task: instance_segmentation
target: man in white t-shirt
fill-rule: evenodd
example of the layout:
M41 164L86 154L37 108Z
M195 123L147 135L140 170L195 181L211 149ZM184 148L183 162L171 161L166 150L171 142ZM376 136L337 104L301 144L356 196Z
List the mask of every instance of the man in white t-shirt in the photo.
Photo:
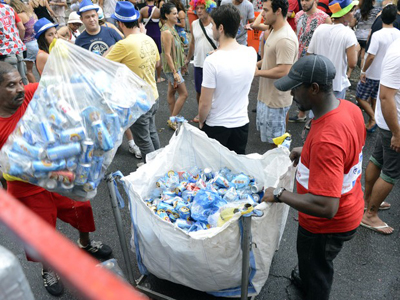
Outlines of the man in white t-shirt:
M115 25L116 25L115 19L114 19L111 17L115 10L118 0L99 0L98 4L102 9L107 22L111 23Z
M291 91L279 91L274 85L275 81L287 75L293 64L297 61L298 55L298 41L295 33L287 21L286 18L289 6L288 2L283 0L268 0L263 2L263 10L262 15L267 25L272 26L273 29L269 35L264 46L264 52L263 59L257 63L257 68L255 72L255 76L260 77L258 95L256 124L261 136L261 141L269 143L270 147L274 147L273 138L278 137L284 134L286 130L286 126L287 114L292 103Z
M240 14L241 18L240 23L236 37L237 42L242 45L247 45L247 31L244 26L248 23L253 23L255 19L254 9L253 5L250 1L246 0L222 0L221 5L225 5L230 4L234 5L240 12Z
M393 233L394 229L381 220L378 215L379 209L387 209L391 206L384 201L400 177L400 75L400 39L398 39L390 45L382 64L379 95L376 105L375 118L380 131L376 142L375 149L371 157L365 173L366 179L366 183L364 197L367 207L362 220L361 225L372 230L386 235Z
M360 79L357 86L356 98L361 108L369 115L369 120L366 126L368 132L372 133L376 130L377 126L374 115L375 115L375 106L381 75L382 61L386 54L387 50L394 40L400 38L400 31L392 25L396 19L397 13L397 9L395 5L387 5L382 11L381 17L383 25L383 28L372 35L370 45L367 52L368 54L361 72ZM370 104L368 101L370 98Z
M213 38L213 30L212 32L213 25L211 21L210 13L216 6L214 1L209 0L204 4L199 1L195 1L191 2L193 5L192 9L199 18L192 23L192 31L188 53L185 63L187 67L194 53L194 80L196 93L196 97L198 104L200 98L201 90L201 86L203 79L203 66L205 58L209 53L217 48L217 42ZM199 122L199 117L198 115L192 120L197 123Z
M253 79L255 66L257 61L257 52L251 47L247 47L239 44L235 39L240 21L240 12L235 6L229 5L224 5L215 9L211 12L211 16L213 25L213 37L219 44L218 50L206 58L203 67L203 78L202 87L199 105L199 126L210 138L214 138L229 149L239 154L245 154L245 150L247 143L249 125L248 110L249 99L248 97Z
M350 82L347 76L347 68L355 68L357 62L358 42L354 32L348 25L353 21L354 17L353 15L354 9L358 2L352 2L352 0L335 0L331 2L329 7L332 13L333 24L322 24L315 30L308 49L308 53L313 54L317 54L325 56L331 60L336 69L336 76L333 82L333 88L335 96L340 99L345 99L346 89L350 86Z

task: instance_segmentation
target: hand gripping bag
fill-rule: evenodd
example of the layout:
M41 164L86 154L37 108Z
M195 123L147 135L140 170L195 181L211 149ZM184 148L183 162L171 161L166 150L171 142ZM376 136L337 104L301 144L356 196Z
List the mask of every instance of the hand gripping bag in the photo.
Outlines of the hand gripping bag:
M124 131L129 127L154 104L154 97L150 86L124 65L113 62L63 40L57 40L49 56L37 90L24 115L0 152L0 167L7 180L22 180L43 187L49 191L56 192L77 200L86 200L95 197L97 187L122 140Z
M213 139L209 139L204 132L184 122L178 135L171 138L169 145L150 156L147 164L122 179L128 188L132 222L132 233L131 246L136 255L139 268L142 274L150 273L161 278L218 296L231 297L240 297L242 258L239 213L221 227L188 233L163 220L153 213L143 200L149 198L157 180L170 170L186 171L195 166L203 169L207 167L217 170L226 167L237 173L242 172L252 176L266 187L273 186L281 186L292 192L294 181L294 172L287 148L280 147L263 154L238 155L223 146ZM263 203L255 207L263 212L263 217L252 217L251 228L253 241L258 247L253 247L250 256L250 264L251 270L249 286L249 295L257 295L267 280L271 263L274 253L277 249L286 223L289 207L284 204L269 204Z

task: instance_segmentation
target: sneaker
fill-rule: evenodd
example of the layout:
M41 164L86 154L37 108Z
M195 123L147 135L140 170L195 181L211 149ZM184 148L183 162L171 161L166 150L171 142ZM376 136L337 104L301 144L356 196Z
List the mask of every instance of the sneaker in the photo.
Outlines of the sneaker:
M59 296L64 293L64 288L62 283L59 278L58 274L51 270L46 270L42 269L42 275L44 286L49 294L53 295L54 296Z
M175 131L177 128L177 123L175 122L170 121L172 120L167 120L167 124L169 128L170 127L171 129Z
M299 290L304 291L302 283L302 279L300 277L299 271L297 266L292 270L291 275L291 277L290 278L292 282Z
M134 154L135 157L139 159L143 158L142 157L142 156L141 152L139 148L135 143L135 146L134 144L132 148L129 144L129 152L133 154Z
M298 117L298 115L294 115L296 116L289 117L289 122L294 123L302 123L306 122L307 117Z
M88 245L85 247L81 244L79 238L77 242L77 243L79 247L88 253L97 258L104 259L109 257L112 253L112 249L108 245L104 244L100 241L90 241Z

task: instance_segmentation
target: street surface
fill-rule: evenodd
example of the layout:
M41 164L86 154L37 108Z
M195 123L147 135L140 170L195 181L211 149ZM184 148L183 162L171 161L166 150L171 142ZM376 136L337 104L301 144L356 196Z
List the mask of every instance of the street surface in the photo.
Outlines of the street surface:
M334 262L335 268L334 282L331 294L331 300L382 300L400 299L400 220L399 216L400 206L400 189L398 184L386 200L393 205L390 210L379 213L380 217L395 229L394 234L385 236L361 227L353 240L345 244L344 248ZM291 208L280 247L276 253L271 266L269 278L261 292L255 299L260 300L302 299L300 294L289 280L290 274L297 261L296 248L297 223L296 219L297 213ZM113 256L117 259L120 266L126 274L126 270L112 212L108 190L106 185L103 181L99 188L97 196L92 201L97 231L91 236L95 240L100 240L112 247L114 252ZM48 294L42 284L41 267L38 263L27 262L22 246L9 234L4 226L0 224L0 243L14 253L19 259L36 299L40 300L55 299ZM204 293L149 276L146 284L156 291L177 299L186 300L219 299ZM255 79L251 88L249 109L250 125L249 138L247 148L247 153L264 153L268 146L261 142L255 124L256 113L252 112L256 105L259 80ZM169 113L166 97L167 83L163 82L158 85L160 96L160 108L157 114L157 126L162 147L166 145L173 133L166 125ZM125 140L119 149L109 170L113 172L119 170L125 175L136 170L136 163L141 162L128 152L128 146ZM184 77L189 94L189 97L181 113L187 120L191 120L196 114L197 110L193 77L193 70L191 66L189 75ZM292 147L300 146L303 123L289 123L288 130L293 136ZM376 133L368 134L364 152L363 172L373 150L376 137ZM76 242L78 235L75 229L59 220L56 228L72 241ZM121 212L124 225L126 238L130 241L130 218L127 206ZM64 300L72 300L79 299L73 290L66 290L65 294L58 299ZM134 266L135 278L140 276L136 263L135 256L131 253L132 265ZM289 114L294 114L297 108L293 106ZM354 95L355 81L350 94ZM358 72L354 71L353 81ZM354 102L354 97L347 97ZM329 185L329 178L325 179ZM125 194L121 188L121 194Z

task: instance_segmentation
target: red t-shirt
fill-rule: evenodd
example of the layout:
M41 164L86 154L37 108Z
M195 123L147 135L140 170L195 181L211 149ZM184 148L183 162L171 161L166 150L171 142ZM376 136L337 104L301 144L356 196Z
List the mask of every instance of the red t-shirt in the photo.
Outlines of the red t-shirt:
M296 27L295 20L295 16L298 11L299 13L299 7L298 0L289 0L289 4L287 16L287 20L290 25L295 32L297 32Z
M340 198L339 208L334 218L330 219L315 217L299 212L299 224L307 230L313 233L337 233L351 231L358 227L361 221L364 210L363 193L361 187L362 157L362 150L365 144L366 132L363 116L359 108L351 102L344 100L340 100L340 106L320 118L312 121L312 126L303 148L296 176L298 194L304 194L308 193L321 196Z
M17 111L11 116L7 118L0 118L0 149L4 146L10 134L12 134L15 129L17 124L24 114L38 86L38 83L33 83L25 86L25 97L24 101ZM36 194L44 190L43 188L24 182L17 181L9 181L7 184L7 192L11 194L17 198L24 197Z

